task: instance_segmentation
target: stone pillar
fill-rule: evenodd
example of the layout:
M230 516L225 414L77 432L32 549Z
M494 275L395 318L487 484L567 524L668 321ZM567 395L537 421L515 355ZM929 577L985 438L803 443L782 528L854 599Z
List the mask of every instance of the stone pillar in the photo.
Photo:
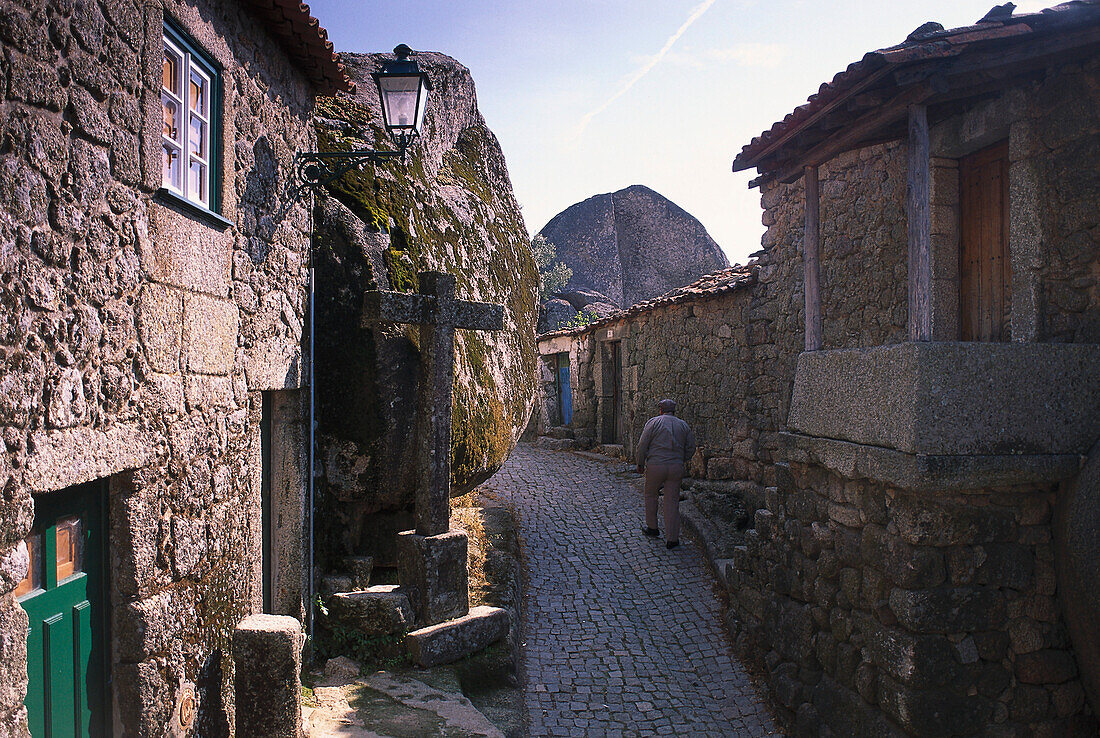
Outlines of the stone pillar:
M259 614L244 618L235 630L232 643L235 670L236 734L238 738L302 738L301 673L301 655L304 639L300 623L293 617Z
M418 623L422 625L431 625L466 615L468 608L467 536L463 531L453 530L437 536L422 536L413 531L401 532L398 537L399 561L399 580L411 603Z

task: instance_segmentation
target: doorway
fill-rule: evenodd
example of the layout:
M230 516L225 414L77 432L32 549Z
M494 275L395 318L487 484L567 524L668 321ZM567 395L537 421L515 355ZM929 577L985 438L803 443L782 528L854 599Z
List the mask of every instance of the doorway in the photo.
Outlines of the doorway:
M26 543L30 559L28 574L15 590L17 600L28 615L28 689L25 701L31 735L53 738L94 738L105 735L106 681L105 572L106 536L103 511L107 493L105 479L62 490L34 496L35 522Z

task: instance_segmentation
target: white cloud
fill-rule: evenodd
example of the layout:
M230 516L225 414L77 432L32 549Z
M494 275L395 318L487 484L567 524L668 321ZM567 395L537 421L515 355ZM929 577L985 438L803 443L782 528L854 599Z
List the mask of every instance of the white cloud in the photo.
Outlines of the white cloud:
M667 56L672 47L687 30L714 4L717 0L705 0L695 7L681 26L670 36L657 54L642 62L640 67L632 73L617 91L595 109L584 115L576 127L570 139L575 141L584 131L594 117L605 110L614 102L628 91L660 62Z
M666 64L687 68L700 70L714 67L719 65L732 64L743 67L764 68L778 67L784 60L788 52L788 47L783 44L746 42L723 48L714 48L697 51L689 50L668 52L661 61ZM638 56L631 60L637 63L646 63L653 60L653 56Z

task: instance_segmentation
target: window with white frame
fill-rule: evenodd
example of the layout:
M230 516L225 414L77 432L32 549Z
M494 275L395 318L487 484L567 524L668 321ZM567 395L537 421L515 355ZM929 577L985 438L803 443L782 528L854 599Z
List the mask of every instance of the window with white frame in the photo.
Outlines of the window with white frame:
M162 186L167 190L205 209L214 210L215 181L213 155L215 140L214 112L218 78L214 67L178 34L166 25L164 36L164 52L161 95L163 120L162 137Z

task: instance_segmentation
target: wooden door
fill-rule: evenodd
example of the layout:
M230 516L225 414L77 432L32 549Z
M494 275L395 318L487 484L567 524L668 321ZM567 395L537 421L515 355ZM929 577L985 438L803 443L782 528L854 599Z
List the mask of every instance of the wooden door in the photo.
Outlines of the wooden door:
M35 525L26 540L31 561L30 571L15 591L19 603L28 614L28 689L25 701L31 735L35 738L84 738L104 735L106 696L103 556L105 552L102 507L105 495L104 482L94 482L62 491L35 496Z
M1008 142L1002 142L960 160L960 338L964 341L1010 341L1011 269L1008 248L1009 225L1008 158Z

